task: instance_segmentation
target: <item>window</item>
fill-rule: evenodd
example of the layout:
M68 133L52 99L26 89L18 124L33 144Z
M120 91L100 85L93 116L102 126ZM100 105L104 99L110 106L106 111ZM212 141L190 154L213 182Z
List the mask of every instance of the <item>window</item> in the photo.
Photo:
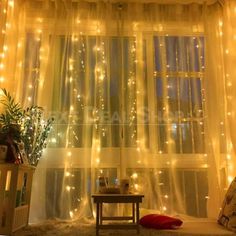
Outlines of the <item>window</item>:
M156 110L157 114L156 118L157 126L158 147L159 153L204 153L204 97L202 80L204 76L204 37L173 36L154 36L154 70L156 105Z
M202 217L206 216L206 198L208 190L207 181L207 170L198 165L196 155L205 153L204 102L204 36L185 36L141 35L141 40L131 36L124 37L84 35L72 36L56 35L52 48L51 67L53 90L51 107L55 120L49 147L54 148L69 148L73 149L90 148L96 143L98 150L108 147L112 149L110 156L106 154L106 163L98 168L93 176L99 176L101 170L107 172L113 182L119 176L121 155L130 160L130 165L123 171L130 177L135 170L140 177L138 184L151 189L150 198L159 200L155 202L151 201L147 207L163 210L167 205L166 212L174 211ZM77 199L86 198L81 193L90 191L90 186L84 186L85 182L90 184L92 180L91 170L83 166L83 161L76 161L77 167L73 170L77 184L82 183L82 191L76 188L69 193L60 184L66 175L65 170L56 168L48 169L46 181L49 187L53 182L54 189L48 188L47 196L49 205L53 202L52 209L48 206L48 216L61 216L59 204L65 198L70 199L71 204L67 209L75 209L81 206ZM138 153L141 149L151 151L144 158L151 158L143 169L139 165ZM182 162L183 154L194 154L190 157L196 160L197 165L191 167ZM179 162L174 174L167 161L171 159L171 154L176 154ZM33 81L37 80L34 74L26 74L28 79ZM28 37L29 44L33 44L34 37ZM36 43L35 50L39 51L42 46ZM53 201L59 193L62 193L58 201ZM36 59L37 71L41 65ZM123 153L115 148L124 147ZM181 207L177 200L184 199ZM74 179L67 185L74 186ZM26 56L32 57L28 49ZM77 154L76 158L81 160L81 156ZM148 185L142 180L148 180ZM30 68L31 64L25 63ZM40 56L39 52L34 55Z

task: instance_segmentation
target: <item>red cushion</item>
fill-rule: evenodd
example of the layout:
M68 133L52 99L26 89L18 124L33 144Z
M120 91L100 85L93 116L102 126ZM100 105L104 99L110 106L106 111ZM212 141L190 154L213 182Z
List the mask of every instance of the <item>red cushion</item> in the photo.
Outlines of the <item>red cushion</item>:
M144 227L148 228L163 229L175 229L181 226L183 222L179 219L168 216L155 214L148 214L150 215L146 215L140 219L139 223Z

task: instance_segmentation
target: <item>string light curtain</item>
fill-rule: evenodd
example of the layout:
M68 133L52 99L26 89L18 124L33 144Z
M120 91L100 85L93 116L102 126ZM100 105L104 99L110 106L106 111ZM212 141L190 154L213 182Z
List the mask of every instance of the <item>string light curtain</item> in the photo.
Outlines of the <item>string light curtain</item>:
M225 70L224 74L225 82L225 87L227 94L226 98L227 102L227 107L225 108L227 112L228 132L229 135L227 145L228 156L227 157L229 169L229 180L230 182L235 175L234 169L235 167L235 156L231 154L235 152L235 134L233 130L235 129L235 110L234 106L235 98L235 77L236 73L235 66L235 55L236 49L235 51L236 31L235 23L236 11L236 5L234 1L225 1L224 15L223 22L221 22L222 27L223 43L223 50L225 61L224 59Z
M191 3L182 5L178 4L136 3L123 3L60 1L9 1L1 1L4 6L0 16L2 29L1 42L1 76L7 79L1 81L1 86L9 88L24 105L36 104L44 107L48 116L53 116L55 120L46 151L39 163L34 178L30 221L36 221L51 217L68 218L92 217L93 213L91 194L98 190L98 176L108 177L109 184L116 185L121 178L129 178L131 190L145 194L142 210L143 215L149 209L167 214L182 214L200 217L217 217L225 187L234 175L234 168L231 163L234 157L227 119L230 111L226 108L228 91L225 87L226 81L224 65L223 32L223 24L229 24L222 15L223 9L217 2L211 5ZM16 13L11 18L11 10ZM7 59L11 63L6 66Z

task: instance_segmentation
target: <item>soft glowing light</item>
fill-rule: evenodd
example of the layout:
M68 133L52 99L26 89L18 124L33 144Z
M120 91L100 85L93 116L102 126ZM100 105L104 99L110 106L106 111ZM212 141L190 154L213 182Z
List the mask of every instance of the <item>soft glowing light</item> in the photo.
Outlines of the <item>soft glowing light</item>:
M131 177L131 178L136 179L138 178L138 174L137 173L133 173Z
M71 175L70 172L66 171L65 176L68 177Z
M11 24L10 23L6 23L6 27L8 30L11 26Z
M14 7L14 0L9 0L8 3L9 7Z
M69 213L71 218L75 217L74 216L74 215L73 211L70 211Z
M5 52L8 51L8 46L4 45L3 48L4 53Z
M223 21L219 21L219 26L222 27L223 25Z
M227 48L225 51L226 54L229 54L229 50Z
M57 142L56 138L52 138L51 141L52 143L56 143Z
M227 160L231 160L231 155L229 154L227 154Z
M232 176L228 176L228 181L230 184L233 180L233 177Z
M103 81L104 80L104 76L102 75L100 75L99 78L100 81Z
M2 75L0 78L0 82L4 82L5 79Z
M67 191L69 192L71 190L71 186L67 185L66 188Z
M98 73L102 70L98 67L96 69L97 74Z
M67 156L71 156L73 154L70 152L71 151L67 152Z
M162 208L163 211L166 211L167 209L166 205L165 207L164 205Z
M22 44L21 42L18 42L17 47L20 48L21 48Z

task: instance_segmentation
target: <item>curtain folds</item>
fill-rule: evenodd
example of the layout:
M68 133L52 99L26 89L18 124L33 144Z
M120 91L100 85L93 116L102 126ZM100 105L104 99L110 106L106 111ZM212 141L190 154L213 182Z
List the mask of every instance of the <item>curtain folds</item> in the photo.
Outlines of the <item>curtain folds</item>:
M131 191L145 194L141 215L150 212L160 212L166 214L180 214L198 217L217 217L225 189L235 173L234 162L234 87L234 52L233 48L235 7L233 1L225 2L224 7L216 1L208 1L200 4L196 1L186 1L180 5L178 0L167 4L160 2L112 2L38 1L17 1L10 0L1 2L0 25L2 32L0 36L0 78L1 87L6 87L26 106L37 104L44 108L47 116L53 116L55 120L45 152L37 167L33 184L30 219L32 223L51 217L70 219L85 217L92 218L94 213L91 194L99 190L99 176L107 177L110 186L116 186L122 178L129 178ZM116 208L111 209L104 207L108 214L113 214Z
M234 1L226 1L225 4L223 19L222 31L223 39L223 44L224 66L224 78L226 94L227 94L226 98L227 104L225 108L226 112L226 119L228 132L227 151L228 152L226 164L228 171L228 181L231 182L235 175L235 160L236 162L235 156L236 148L235 143L236 139L234 129L235 131L235 109L234 105L235 99L235 77L236 73L235 64L235 46L236 34L235 36L236 31L235 24L236 10L236 6Z

